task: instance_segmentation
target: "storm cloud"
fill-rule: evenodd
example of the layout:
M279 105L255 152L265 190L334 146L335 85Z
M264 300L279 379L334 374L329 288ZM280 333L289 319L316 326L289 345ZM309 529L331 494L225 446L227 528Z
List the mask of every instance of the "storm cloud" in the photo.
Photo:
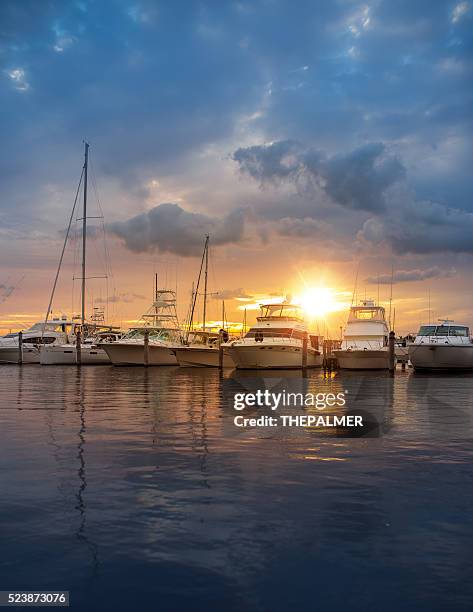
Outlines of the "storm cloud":
M447 269L443 269L437 266L433 266L426 269L397 270L392 274L385 274L378 276L371 276L365 279L364 283L373 284L388 285L392 282L394 283L413 282L436 278L449 278L456 275L456 270L453 268Z
M405 169L399 159L389 153L385 145L379 142L366 144L347 153L330 156L315 148L306 148L300 143L289 140L237 149L233 155L233 160L237 162L242 173L250 176L261 184L291 182L299 189L306 191L311 188L322 190L333 202L348 208L371 211L382 209L385 205L385 192L392 185L405 177Z
M171 203L163 203L144 213L135 216L127 220L113 223L108 226L109 231L124 242L125 246L131 251L137 253L158 251L163 252L168 252L183 256L195 256L201 252L206 234L210 235L211 245L221 245L240 242L243 238L245 217L245 209L238 209L220 219L211 217L204 214L187 211L177 204Z
M366 242L376 245L386 243L390 245L395 253L400 254L459 253L473 254L473 213L450 207L442 203L416 200L414 195L407 192L402 191L394 196L392 204L382 216L373 216L365 221L357 238L362 242Z

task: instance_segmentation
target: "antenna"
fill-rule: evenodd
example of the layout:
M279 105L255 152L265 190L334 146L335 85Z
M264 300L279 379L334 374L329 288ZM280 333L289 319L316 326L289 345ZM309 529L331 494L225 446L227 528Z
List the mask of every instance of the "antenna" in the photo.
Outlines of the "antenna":
M431 301L430 292L430 288L429 286L428 293L428 313L429 319L428 318L429 325L431 322Z
M392 262L391 277L390 291L389 310L389 328L391 331L391 320L392 306L393 286L394 266Z
M356 298L357 284L359 271L360 263L358 260L358 263L355 278L355 282L353 291L352 296L351 306L352 308L354 301L356 305Z

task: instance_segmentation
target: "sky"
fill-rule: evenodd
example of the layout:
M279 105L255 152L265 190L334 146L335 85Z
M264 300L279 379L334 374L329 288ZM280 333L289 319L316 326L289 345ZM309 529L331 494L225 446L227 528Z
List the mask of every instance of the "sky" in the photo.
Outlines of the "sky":
M108 318L127 326L149 307L155 271L161 284L177 288L181 318L187 311L192 281L196 280L205 234L211 235L210 316L219 319L223 297L229 319L240 322L245 306L254 317L258 302L270 296L298 296L329 287L334 312L317 321L332 335L338 334L356 286L356 298L372 297L387 305L392 290L397 332L415 331L421 322L445 316L473 326L472 264L473 248L472 147L473 3L428 0L299 2L277 0L227 1L1 1L0 6L0 96L2 145L0 152L0 330L18 329L44 317L82 166L84 139L90 141L89 215L88 276L107 276L88 280L87 309L108 301ZM78 257L81 213L77 210L54 302L55 312L79 312Z

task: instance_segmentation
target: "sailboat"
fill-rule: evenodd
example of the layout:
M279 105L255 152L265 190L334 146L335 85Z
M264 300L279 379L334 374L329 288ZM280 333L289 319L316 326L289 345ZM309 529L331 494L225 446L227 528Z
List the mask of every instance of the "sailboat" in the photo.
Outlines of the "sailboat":
M139 365L148 365L152 366L165 365L178 365L174 350L182 341L182 336L177 315L176 300L176 292L169 289L158 289L158 276L155 274L154 300L149 310L141 316L142 325L130 329L120 340L113 342L104 342L99 345L106 352L111 362L116 366ZM145 333L148 338L147 346L145 342Z
M81 185L83 184L82 237L81 288L81 309L80 324L75 324L72 331L74 336L79 331L81 335L80 351L77 350L77 345L72 338L66 339L63 343L41 344L39 360L42 365L71 365L79 363L86 365L110 364L110 360L100 345L100 341L106 338L109 342L121 336L117 328L94 320L87 322L86 317L86 258L87 236L87 207L88 185L89 143L85 142L84 162L82 172L63 247L43 327L47 327L53 299L74 214Z
M183 344L175 348L174 351L179 365L183 367L219 367L219 348L220 342L224 339L228 339L228 334L224 328L219 333L207 330L207 323L206 319L207 313L208 285L209 241L209 236L207 235L205 241L198 278L195 292L193 291L191 308L188 331L186 338ZM204 272L203 313L202 330L194 330L193 325L195 310L202 273ZM223 367L236 367L229 354L224 349L223 358ZM224 320L224 316L222 316L222 325L225 325Z

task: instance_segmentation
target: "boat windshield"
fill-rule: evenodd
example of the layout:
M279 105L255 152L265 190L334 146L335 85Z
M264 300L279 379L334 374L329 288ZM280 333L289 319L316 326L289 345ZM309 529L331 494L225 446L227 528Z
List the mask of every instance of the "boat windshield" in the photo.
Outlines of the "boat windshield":
M158 332L159 331L147 328L136 328L128 331L123 337L123 339L140 339L144 338L144 335L146 331L148 331L150 335L157 334Z
M302 314L301 307L293 304L270 304L268 305L261 305L262 314L262 318L276 317L281 318L290 318L303 319Z
M426 325L421 327L418 333L419 336L439 336L462 337L469 337L469 328L464 326L456 325L441 325L437 326L433 325Z
M170 342L175 342L180 340L180 335L178 330L174 329L161 329L158 334L153 335L153 339L163 341Z

